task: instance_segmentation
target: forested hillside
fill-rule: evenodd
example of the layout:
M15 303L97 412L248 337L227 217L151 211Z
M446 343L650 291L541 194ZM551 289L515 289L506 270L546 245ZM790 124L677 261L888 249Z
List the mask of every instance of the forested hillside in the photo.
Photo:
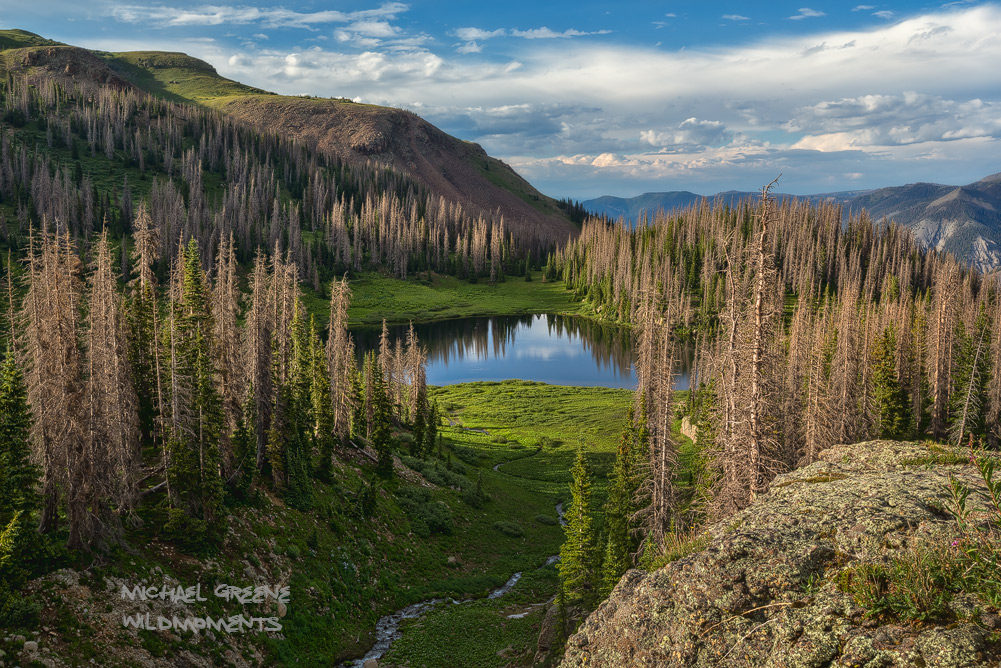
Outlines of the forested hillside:
M876 226L864 213L843 226L839 207L787 201L777 206L766 189L758 200L734 207L703 204L673 215L663 214L638 229L591 220L577 239L558 251L556 261L567 284L601 316L635 325L639 375L633 428L623 435L610 495L620 500L605 509L607 551L596 545L578 545L584 564L604 564L604 574L592 565L570 574L568 596L593 607L603 586L606 592L631 561L621 555L654 554L669 559L679 541L693 535L704 520L720 520L752 504L776 476L811 462L830 445L876 439L932 439L960 445L997 447L1001 434L1001 304L996 278L984 276L951 257L922 249L905 229L894 225ZM696 433L696 458L684 454L671 426L677 418L671 396L681 344L695 345L695 367L686 408Z

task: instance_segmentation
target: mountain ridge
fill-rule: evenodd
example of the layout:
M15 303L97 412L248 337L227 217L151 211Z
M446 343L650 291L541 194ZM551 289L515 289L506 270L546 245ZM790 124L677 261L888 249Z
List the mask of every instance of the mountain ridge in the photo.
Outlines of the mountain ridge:
M554 199L542 194L505 163L488 155L479 145L453 137L408 110L355 103L345 99L283 96L222 77L210 63L179 52L104 52L63 44L23 30L0 30L0 74L22 76L38 86L52 80L66 87L133 89L170 101L208 107L261 130L288 134L336 157L352 167L380 163L404 174L429 191L461 206L471 215L504 216L510 230L518 234L554 242L578 231Z
M820 193L802 196L776 193L777 198L828 202L841 205L845 216L866 212L871 219L894 222L910 230L921 244L941 252L951 253L982 271L989 272L1001 267L1001 173L989 175L971 184L960 186L924 182L867 190L855 190ZM658 212L690 207L704 201L727 201L733 204L743 199L755 199L759 193L732 190L704 196L688 191L646 193L630 198L606 196L580 202L592 214L634 223L646 216L652 217Z

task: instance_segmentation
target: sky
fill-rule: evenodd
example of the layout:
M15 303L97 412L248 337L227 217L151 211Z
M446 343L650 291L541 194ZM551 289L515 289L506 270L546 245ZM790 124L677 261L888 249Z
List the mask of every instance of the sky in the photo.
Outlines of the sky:
M677 190L708 194L728 190L756 190L781 173L779 191L800 194L874 188L924 181L965 185L1001 169L1001 3L972 0L942 3L868 1L872 4L803 0L754 3L638 0L461 2L433 0L407 2L287 0L138 1L123 0L0 0L0 28L21 28L71 44L110 51L179 50L208 61L225 77L279 93L339 97L411 109L454 136L481 144L490 154L507 162L545 194L578 199Z

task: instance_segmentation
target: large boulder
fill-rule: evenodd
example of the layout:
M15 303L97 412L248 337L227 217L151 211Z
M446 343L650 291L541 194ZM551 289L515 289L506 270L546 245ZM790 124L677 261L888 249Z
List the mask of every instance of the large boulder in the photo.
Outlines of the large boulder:
M958 527L947 510L950 473L972 486L979 485L973 467L963 464L924 466L926 462L958 460L921 444L882 441L830 448L813 464L779 476L751 507L709 528L692 553L652 573L629 571L610 596L569 639L562 668L765 666L790 668L832 666L927 666L956 667L997 665L1001 654L996 632L1001 623L993 610L976 611L977 603L966 596L957 596L945 621L920 623L868 616L844 585L847 577L863 564L887 563L921 549L948 549Z

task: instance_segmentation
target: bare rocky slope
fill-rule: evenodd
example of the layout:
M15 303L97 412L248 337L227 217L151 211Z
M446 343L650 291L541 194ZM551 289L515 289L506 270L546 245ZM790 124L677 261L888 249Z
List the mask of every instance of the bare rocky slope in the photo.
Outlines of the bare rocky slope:
M654 666L661 667L761 666L792 668L839 666L891 667L916 666L958 667L999 665L1001 619L993 609L975 612L976 602L962 594L953 598L948 623L910 623L867 617L852 595L841 590L844 574L864 563L886 562L916 546L927 545L939 550L948 549L957 526L946 510L950 473L975 486L973 466L922 465L940 458L918 443L874 442L837 446L823 452L818 462L777 477L768 492L748 509L709 529L707 546L650 574L630 570L613 592L569 640L561 668Z

